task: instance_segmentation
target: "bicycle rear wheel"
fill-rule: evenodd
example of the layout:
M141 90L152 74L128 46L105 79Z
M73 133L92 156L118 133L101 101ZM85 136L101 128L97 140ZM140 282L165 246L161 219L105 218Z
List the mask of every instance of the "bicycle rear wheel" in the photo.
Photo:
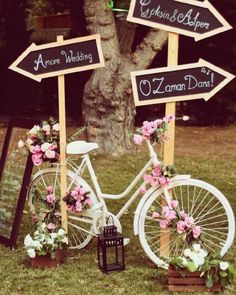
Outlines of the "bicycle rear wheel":
M54 168L50 169L44 170L40 173L34 178L28 191L28 203L30 211L32 215L39 215L40 209L44 207L43 201L36 197L37 194L41 195L45 195L46 189L49 185L53 187L54 194L58 200L60 197L60 173ZM90 217L72 213L68 211L68 233L69 247L72 249L81 249L87 246L93 237L92 222L92 218ZM69 189L72 190L74 186L82 185L82 187L85 182L87 187L90 186L81 178L77 177L74 181L72 177L69 172L67 175L67 181L68 187L72 181L74 185ZM96 198L93 192L89 190L92 203L92 207L96 202Z
M211 185L199 180L190 179L173 182L170 188L173 200L177 200L179 204L179 211L184 210L187 215L193 217L195 225L200 226L201 232L199 241L208 253L219 252L222 257L232 245L235 233L235 224L234 215L229 203L222 193L217 189ZM163 189L159 188L149 195L140 212L139 225L139 239L144 250L150 259L156 264L160 264L160 258L163 253L168 253L169 257L178 256L183 255L183 250L189 247L189 243L184 234L179 234L176 228L161 229L159 222L152 216L153 212L161 212L165 202Z

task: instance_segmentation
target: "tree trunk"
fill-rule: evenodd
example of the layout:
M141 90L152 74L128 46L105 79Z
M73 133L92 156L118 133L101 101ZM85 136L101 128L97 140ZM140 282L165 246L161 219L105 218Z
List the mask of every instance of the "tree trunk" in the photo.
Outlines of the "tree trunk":
M129 134L133 127L135 110L131 88L130 71L147 68L151 63L158 51L160 51L166 40L167 34L162 31L151 31L132 55L131 50L132 42L128 42L123 39L125 43L122 45L122 38L119 39L113 12L106 7L108 0L84 0L84 9L86 20L88 30L90 34L99 33L101 36L103 53L105 60L105 68L101 68L94 71L90 79L85 86L83 98L83 115L87 129L88 140L98 142L101 153L118 154L123 153L132 147L131 143L131 139ZM132 40L135 37L131 28L129 31ZM130 44L130 50L127 49L127 44Z

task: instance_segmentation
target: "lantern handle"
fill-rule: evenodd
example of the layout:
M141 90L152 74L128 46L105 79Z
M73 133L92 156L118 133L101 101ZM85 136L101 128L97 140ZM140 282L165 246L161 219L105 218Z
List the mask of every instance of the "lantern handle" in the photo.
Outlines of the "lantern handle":
M109 220L111 217L112 221L112 225L114 226L114 219L112 215L109 215L106 219L106 223L107 227L109 224Z

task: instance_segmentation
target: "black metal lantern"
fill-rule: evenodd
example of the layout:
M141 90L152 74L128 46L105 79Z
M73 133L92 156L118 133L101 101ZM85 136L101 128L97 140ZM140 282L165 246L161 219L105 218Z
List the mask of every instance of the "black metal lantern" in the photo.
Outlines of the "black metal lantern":
M97 250L98 261L98 265L101 270L106 273L113 271L121 271L125 269L124 256L124 239L123 235L118 232L117 233L117 228L114 224L114 219L113 221L113 225L110 225L104 226L104 230L102 235L98 235ZM113 220L112 216L108 217L106 224L107 223L108 225L108 219L111 217Z

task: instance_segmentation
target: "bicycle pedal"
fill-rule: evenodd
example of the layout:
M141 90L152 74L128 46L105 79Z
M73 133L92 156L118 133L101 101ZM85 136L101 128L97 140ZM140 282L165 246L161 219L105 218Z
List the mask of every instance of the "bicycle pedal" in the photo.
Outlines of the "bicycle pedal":
M130 243L130 239L128 238L124 238L124 246L128 245Z

